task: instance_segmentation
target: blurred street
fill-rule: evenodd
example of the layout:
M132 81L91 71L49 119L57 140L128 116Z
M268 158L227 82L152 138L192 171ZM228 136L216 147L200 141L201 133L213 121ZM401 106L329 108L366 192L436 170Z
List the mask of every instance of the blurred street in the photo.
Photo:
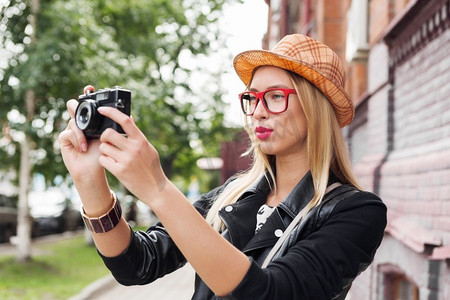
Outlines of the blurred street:
M177 300L190 299L193 293L194 287L194 271L190 265L186 266L150 284L143 286L134 286L128 287L120 285L111 275L106 276L97 280L86 287L76 295L69 300L88 300L92 299L99 300L119 299L134 300L153 300ZM53 242L66 238L70 238L83 233L79 231L44 236L33 239L32 254L35 255L45 254L40 252L39 247L34 246ZM13 255L17 252L16 247L8 243L0 243L0 256L7 255Z
M55 241L61 241L62 239L71 238L77 235L83 234L82 229L77 231L69 231L59 234L55 234L40 236L32 239L32 256L36 255L45 254L35 245L40 245L48 243L51 243ZM0 256L11 255L15 255L17 252L16 246L10 243L0 243Z
M129 286L129 287L118 284L112 276L108 276L96 281L70 300L86 300L90 299L101 300L117 299L138 300L177 300L190 299L192 296L194 288L194 271L190 265L186 265L186 266L150 284L142 286Z

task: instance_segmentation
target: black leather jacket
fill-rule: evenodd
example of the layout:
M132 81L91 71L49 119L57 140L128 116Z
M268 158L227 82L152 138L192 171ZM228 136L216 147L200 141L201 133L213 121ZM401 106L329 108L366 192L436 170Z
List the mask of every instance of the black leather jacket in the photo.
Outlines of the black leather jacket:
M353 279L372 262L376 250L381 242L386 224L386 207L378 197L372 193L359 191L347 185L342 185L330 193L321 204L309 213L307 220L290 235L289 243L282 248L278 257L271 262L265 270L260 267L265 257L292 220L314 195L311 173L308 173L270 216L255 236L257 210L265 202L270 189L265 177L246 191L239 201L221 210L219 214L226 226L223 236L249 257L251 264L249 271L235 290L223 299L344 299ZM162 226L158 224L144 232L137 232L133 234L128 248L120 256L112 258L102 257L106 265L118 281L125 285L146 284L177 269L187 262ZM199 198L194 205L204 217L213 200L223 189L226 184ZM219 299L197 275L195 285L195 291L192 299ZM336 178L331 174L329 184L336 182Z

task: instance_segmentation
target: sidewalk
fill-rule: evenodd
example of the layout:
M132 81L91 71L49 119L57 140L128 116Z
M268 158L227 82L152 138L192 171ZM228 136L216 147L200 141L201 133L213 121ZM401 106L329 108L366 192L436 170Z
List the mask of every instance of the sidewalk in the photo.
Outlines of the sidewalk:
M89 300L93 299L98 300L123 299L130 300L142 300L146 299L151 300L186 300L191 299L194 288L194 271L190 265L186 265L186 266L150 284L142 286L123 286L117 283L113 277L109 275L96 281L84 289L77 295L68 300Z

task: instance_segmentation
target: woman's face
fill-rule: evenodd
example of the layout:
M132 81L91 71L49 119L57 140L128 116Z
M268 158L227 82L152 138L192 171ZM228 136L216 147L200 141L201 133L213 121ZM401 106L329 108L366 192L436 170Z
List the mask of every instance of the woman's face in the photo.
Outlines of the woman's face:
M286 111L280 114L270 114L259 101L251 118L252 122L251 126L260 145L260 149L267 155L275 155L278 157L293 154L306 154L306 140L307 134L306 119L297 95L291 93L288 97L288 107ZM265 66L257 69L253 77L249 90L259 92L272 88L276 88L295 89L286 70L280 68L269 66Z

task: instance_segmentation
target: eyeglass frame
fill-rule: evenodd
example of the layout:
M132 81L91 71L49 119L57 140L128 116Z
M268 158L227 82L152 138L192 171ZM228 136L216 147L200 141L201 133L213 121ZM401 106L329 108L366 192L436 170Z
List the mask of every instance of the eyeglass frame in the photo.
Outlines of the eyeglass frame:
M297 91L295 89L279 88L272 88L260 92L250 91L246 91L239 94L239 99L241 106L242 112L243 112L245 116L253 116L259 102L262 100L264 100L260 102L262 103L264 108L268 113L273 114L279 114L283 113L287 110L288 106L288 102L289 96L290 95L292 94L297 95ZM279 112L273 112L268 108L266 104L266 100L264 99L264 95L268 92L273 91L275 90L284 91L285 101L285 106L283 110ZM243 101L242 97L244 94L248 94L249 93L253 94L256 98L256 101L255 106L252 112L250 113L246 113L243 106Z

